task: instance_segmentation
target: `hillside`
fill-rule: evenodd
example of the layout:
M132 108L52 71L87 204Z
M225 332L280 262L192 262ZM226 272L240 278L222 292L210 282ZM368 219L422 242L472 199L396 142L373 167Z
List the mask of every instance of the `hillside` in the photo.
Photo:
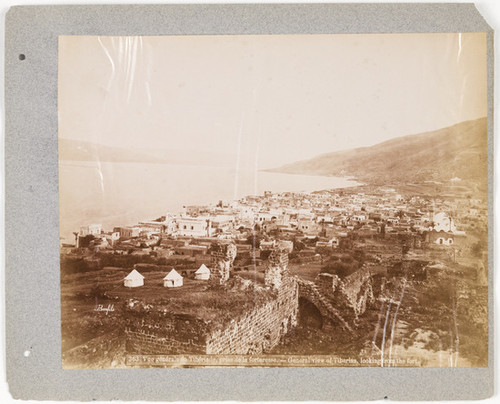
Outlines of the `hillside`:
M269 171L295 174L349 176L361 181L374 184L383 183L419 182L428 180L439 181L447 181L456 177L465 180L471 180L482 185L487 181L487 121L485 117L477 120L463 122L449 127L430 132L396 138L373 146L323 154L308 160L292 163Z
M173 164L199 165L218 166L230 166L234 164L234 160L231 156L222 153L191 150L165 149L133 149L118 147L112 147L90 142L60 138L58 147L60 160L79 161L123 162L132 163L150 163Z
M106 146L84 141L79 141L61 138L59 140L59 157L61 160L80 161L90 161L94 160L103 161L108 161L135 162L146 161L154 159L156 162L157 158L149 154L137 151L138 150L128 150L123 148Z

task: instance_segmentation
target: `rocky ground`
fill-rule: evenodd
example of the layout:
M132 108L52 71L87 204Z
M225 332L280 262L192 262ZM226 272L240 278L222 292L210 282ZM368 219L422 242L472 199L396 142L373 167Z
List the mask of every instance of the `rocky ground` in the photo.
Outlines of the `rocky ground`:
M375 302L355 321L354 333L341 331L339 327L322 327L322 321L306 310L301 313L299 325L269 354L331 355L357 359L359 366L470 366L479 367L488 365L488 336L487 287L477 270L477 260L464 260L459 263L445 262L429 266L426 279L417 279L403 272L389 275L375 289ZM243 290L249 281L262 285L262 274L241 271L237 274L241 280L233 285L230 298L222 299L219 293L203 293L206 284L188 280L183 288L168 290L161 285L162 274L148 274L149 285L143 288L131 289L123 287L122 279L129 272L115 267L104 270L62 277L61 287L62 311L62 358L64 368L90 368L125 367L125 313L127 302L139 301L153 305L174 305L175 311L184 308L194 314L198 308L206 315L213 314L214 320L224 321L224 314L238 307L238 302L252 305L257 303L255 290ZM314 280L320 270L320 266L292 266L290 272L307 280ZM198 295L201 299L199 305L193 305ZM245 294L253 298L243 298Z
M307 311L301 313L299 326L285 338L284 343L273 350L272 354L335 355L358 360L360 365L373 366L429 366L433 367L466 366L480 367L488 365L487 350L488 338L487 287L479 285L475 268L454 264L433 269L425 280L417 280L404 276L395 276L387 280L383 289L378 291L375 302L359 319L353 333L342 332L340 329L318 328L319 324L309 320Z

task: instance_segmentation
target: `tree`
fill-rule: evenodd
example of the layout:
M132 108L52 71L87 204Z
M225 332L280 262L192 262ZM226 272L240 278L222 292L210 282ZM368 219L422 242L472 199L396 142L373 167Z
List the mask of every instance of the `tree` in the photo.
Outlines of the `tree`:
M357 262L353 261L352 263L347 263L339 261L329 261L321 270L322 273L327 273L339 276L341 279L351 274L357 270Z
M305 248L305 244L301 241L294 239L293 242L293 251L298 251L296 252L303 250Z
M341 238L339 242L339 249L340 251L344 251L352 249L353 245L353 244L352 240L345 238Z
M363 249L355 249L353 255L355 260L358 261L360 267L366 260L366 255Z
M310 246L314 246L319 240L319 239L316 235L316 237L309 239L311 238L307 238L304 240L304 244Z

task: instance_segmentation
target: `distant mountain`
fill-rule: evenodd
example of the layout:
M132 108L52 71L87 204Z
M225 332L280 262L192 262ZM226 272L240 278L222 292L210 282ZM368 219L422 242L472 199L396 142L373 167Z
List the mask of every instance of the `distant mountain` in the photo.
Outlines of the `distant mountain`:
M343 176L348 176L367 183L386 183L417 182L429 180L438 181L447 181L453 178L478 181L482 183L487 181L487 121L485 117L477 120L464 122L435 131L395 138L373 146L323 154L308 160L296 162L267 171L297 174Z
M59 138L59 160L84 161L119 162L142 163L180 164L191 165L228 166L234 165L234 158L228 154L191 150L165 149L130 149L119 147L112 147L90 142L61 138Z

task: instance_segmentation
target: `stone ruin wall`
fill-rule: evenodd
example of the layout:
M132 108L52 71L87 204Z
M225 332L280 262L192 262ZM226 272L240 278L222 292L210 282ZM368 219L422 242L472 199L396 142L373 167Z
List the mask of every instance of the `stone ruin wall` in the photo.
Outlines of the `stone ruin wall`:
M141 319L138 315L129 313L129 316L125 330L126 340L126 350L130 353L147 355L178 354L201 354L205 353L206 347L206 340L204 326L201 322L182 316L166 316L150 314Z
M366 311L368 305L373 303L375 300L372 283L372 278L370 272L360 270L345 278L340 287L343 296L346 300L348 305L354 312L355 320Z
M257 354L266 352L278 345L284 335L297 325L298 305L298 286L295 279L287 277L283 280L280 290L267 302L254 308L233 321L223 328L210 332L203 325L191 320L187 320L180 318L148 318L144 321L131 322L126 326L127 352L147 355L174 354Z
M265 283L270 295L267 302L256 307L233 320L227 326L210 332L203 323L195 319L188 319L181 316L168 316L136 313L130 317L126 328L127 350L134 353L149 354L257 354L269 351L281 342L282 337L297 325L299 291L296 279L289 276L287 269L288 255L284 250L278 249L271 254L268 267L265 274ZM219 244L214 246L212 253L214 262L219 264L218 271L211 271L216 273L213 285L223 285L229 277L234 259L233 244Z
M226 244L216 243L211 246L211 256L212 260L211 271L209 282L213 285L222 285L226 283L230 276L233 268L233 263L237 254L237 250L234 243Z
M265 285L273 289L280 289L284 279L289 276L288 269L288 254L285 249L274 249L271 253L268 260L268 264L265 273Z
M363 270L359 270L341 280L337 275L325 273L320 273L317 277L315 281L318 291L334 308L346 318L353 317L356 322L360 315L364 314L368 305L373 303L375 299L373 290L372 279L370 271Z
M340 280L338 276L333 274L325 273L319 273L315 281L315 282L319 289L321 293L327 297L332 298L339 285Z
M286 277L283 281L275 299L255 308L238 319L236 319L226 328L216 331L207 337L206 354L258 354L267 352L279 344L283 336L297 325L298 305L298 285L294 278Z
M145 355L157 355L180 354L204 354L206 345L204 338L200 335L201 342L194 339L183 341L176 336L171 336L161 337L154 333L150 333L146 330L130 330L126 329L126 335L127 343L126 348L127 352Z
M288 253L286 249L278 248L270 253L268 265L265 272L265 285L276 297L246 313L238 319L234 319L227 327L215 331L207 337L206 354L257 354L269 351L281 342L282 337L297 325L298 305L298 285L295 279L289 276L288 269ZM214 248L214 262L227 261L230 256L232 266L232 250L223 250L219 253Z

